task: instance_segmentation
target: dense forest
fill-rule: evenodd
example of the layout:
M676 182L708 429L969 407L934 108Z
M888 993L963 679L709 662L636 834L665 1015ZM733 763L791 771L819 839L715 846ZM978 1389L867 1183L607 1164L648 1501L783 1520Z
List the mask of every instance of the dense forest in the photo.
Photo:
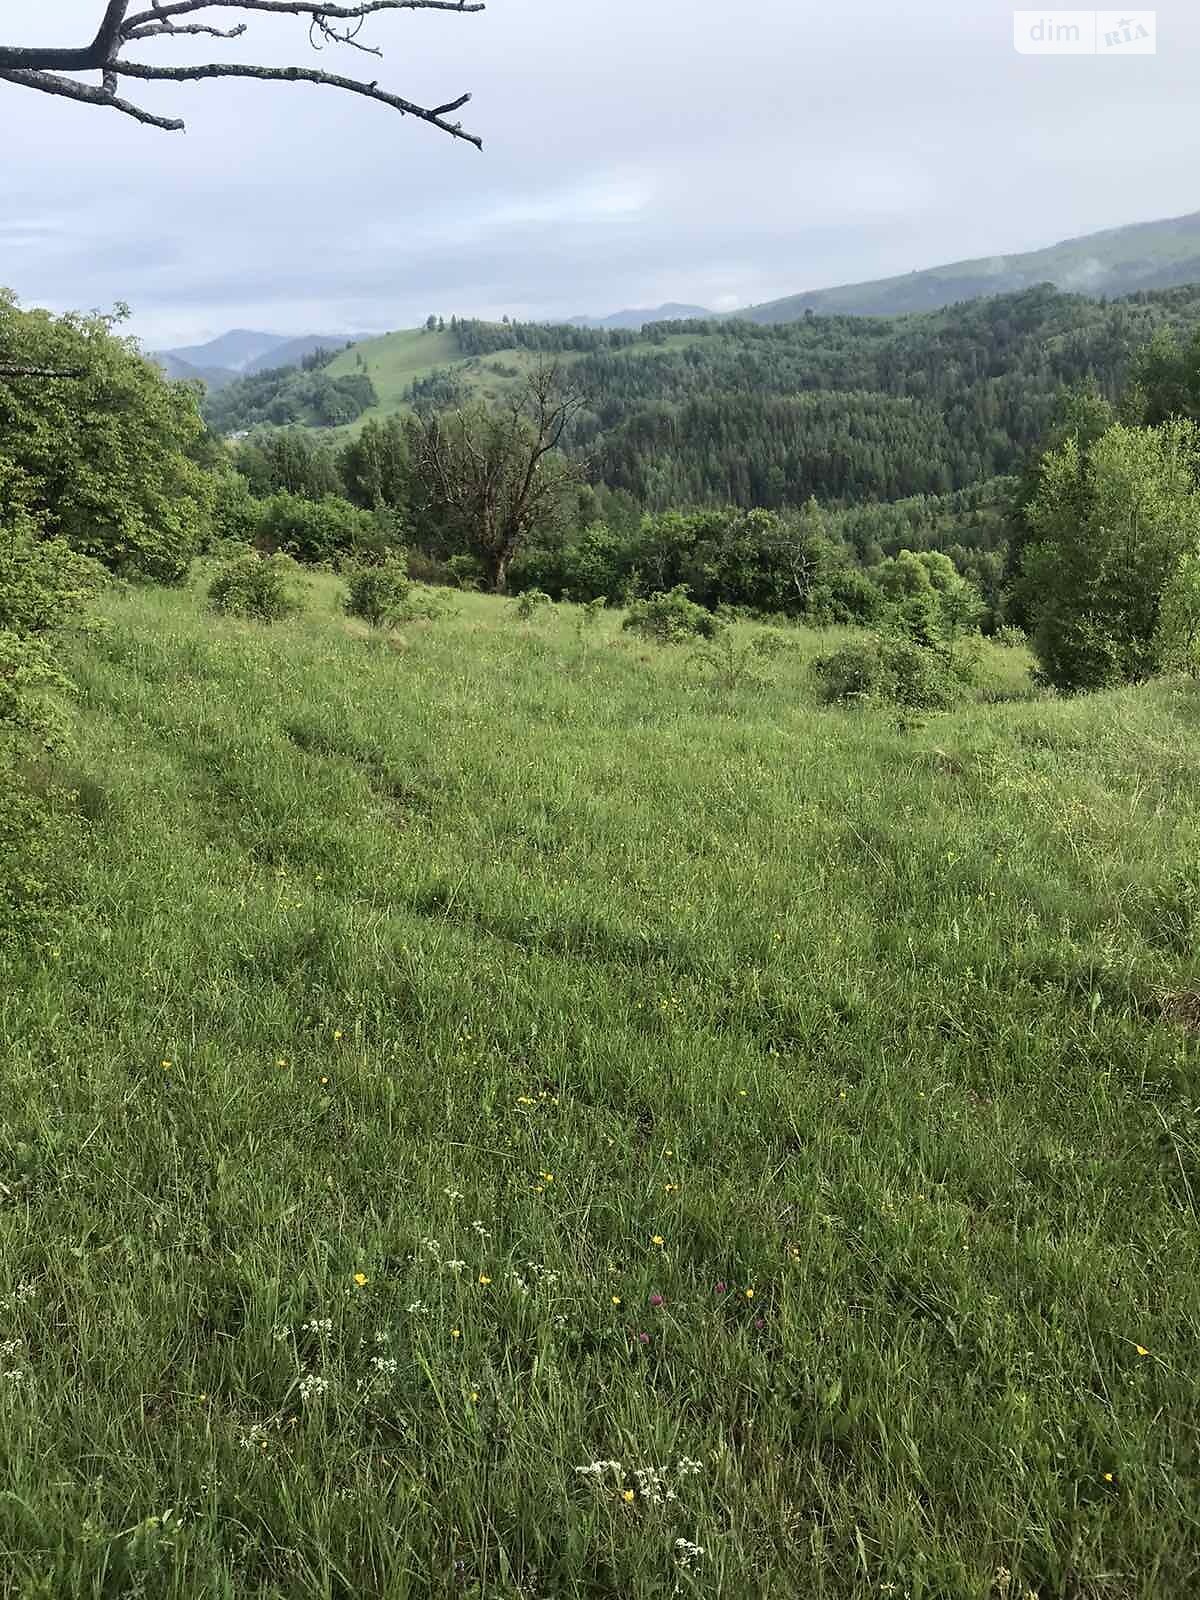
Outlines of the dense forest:
M482 375L515 381L521 370L513 358L563 358L586 401L568 446L596 484L627 492L646 510L713 505L783 509L814 497L834 506L949 494L1015 471L1046 428L1061 387L1088 379L1108 398L1120 393L1134 355L1160 327L1184 328L1200 313L1200 291L1195 287L1144 294L1105 304L1045 287L903 318L812 317L786 325L762 326L744 321L661 323L637 332L451 319L448 328L464 359L438 368L410 386L407 401L420 412L469 402ZM330 421L340 406L369 405L370 376L365 369L350 382L354 395L316 401L306 393L314 375L264 375L233 386L207 402L206 419L220 433L265 423Z

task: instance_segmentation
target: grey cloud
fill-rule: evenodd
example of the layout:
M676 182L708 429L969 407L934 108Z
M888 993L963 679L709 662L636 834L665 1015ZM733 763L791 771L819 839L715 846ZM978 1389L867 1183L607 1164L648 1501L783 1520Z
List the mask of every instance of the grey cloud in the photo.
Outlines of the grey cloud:
M0 85L0 148L23 152L0 176L0 277L28 301L63 307L129 300L148 343L197 341L233 325L356 330L410 325L430 311L552 316L674 299L723 307L959 258L1032 248L1091 229L1196 209L1192 76L1200 24L1191 0L1160 6L1160 56L1136 60L1036 59L1012 51L1010 7L993 0L928 0L910 8L858 0L827 7L767 0L731 12L726 0L494 0L485 18L413 15L375 21L371 37L388 48L385 62L341 56L342 71L364 71L429 104L469 86L476 95L463 117L487 139L484 155L332 91L257 85L146 86L146 102L189 117L187 136L165 136L104 114ZM304 29L285 19L266 19L220 54L285 62L306 57ZM48 42L74 42L94 25L99 0L62 0L38 27ZM205 54L202 41L175 47Z

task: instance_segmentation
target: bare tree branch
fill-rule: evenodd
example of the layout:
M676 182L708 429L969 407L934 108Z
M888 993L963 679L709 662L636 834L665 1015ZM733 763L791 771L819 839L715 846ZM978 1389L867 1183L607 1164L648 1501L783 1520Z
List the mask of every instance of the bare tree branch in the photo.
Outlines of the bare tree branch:
M152 9L129 15L131 0L109 0L93 44L79 49L0 46L0 81L118 111L148 125L175 132L185 127L181 119L159 116L118 97L116 90L121 76L153 81L187 82L218 78L239 78L319 84L358 95L430 124L451 136L482 149L482 141L446 118L469 102L469 93L431 109L379 88L378 79L369 83L314 69L231 63L210 63L194 66L152 66L125 60L120 52L130 44L182 35L236 39L248 31L245 21L224 29L205 22L178 23L175 19L218 10L308 17L311 43L320 50L325 44L351 47L376 56L383 52L357 38L366 19L380 12L427 10L468 14L484 11L484 0L364 0L358 4L333 4L317 0L152 0ZM82 83L65 74L100 71L101 86ZM340 29L334 23L355 24Z
M168 131L182 131L186 125L180 120L164 118L152 114L115 95L115 81L107 73L105 87L99 88L78 82L73 79L42 71L0 71L0 80L35 89L42 92L116 110L132 117L140 122Z

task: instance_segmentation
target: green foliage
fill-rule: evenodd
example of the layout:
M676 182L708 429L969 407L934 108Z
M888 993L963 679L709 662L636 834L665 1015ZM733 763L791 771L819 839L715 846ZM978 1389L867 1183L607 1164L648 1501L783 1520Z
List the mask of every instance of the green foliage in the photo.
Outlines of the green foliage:
M327 351L307 360L303 365L272 369L243 377L208 395L203 403L205 420L215 433L226 434L263 425L284 427L302 423L316 427L335 427L353 422L379 400L369 376L362 373L333 377L321 368L339 352Z
M338 453L336 463L344 493L355 505L371 510L381 506L404 511L411 498L411 463L407 428L399 417L390 417L383 421L368 420L355 439L348 442Z
M365 511L336 496L328 496L315 501L291 493L279 493L262 502L257 537L263 547L285 553L304 563L330 562L339 557L357 558L367 554L380 555L394 545L395 529L386 516Z
M542 607L552 604L550 595L536 588L531 588L523 591L514 603L515 612L520 621L531 621Z
M262 517L262 502L254 497L244 476L237 472L226 471L213 474L213 492L210 516L210 533L205 552L209 553L214 545L225 542L246 546L253 543L259 534Z
M210 480L198 463L203 431L194 393L185 385L167 383L130 342L115 336L116 319L19 311L11 297L0 291L0 361L78 372L77 378L11 378L0 381L0 436L8 461L25 476L30 510L43 519L45 531L121 575L165 582L182 582L207 526Z
M1162 599L1154 648L1161 670L1185 671L1194 676L1200 675L1200 553L1190 551L1182 556L1174 572L1168 580Z
M888 619L891 626L921 645L953 647L956 640L977 630L984 607L976 588L959 574L947 556L939 552L916 553L905 550L876 568L873 577L889 606Z
M377 628L394 627L408 616L412 585L408 574L406 558L402 552L394 552L379 564L361 566L350 573L348 579L348 595L345 606L347 614L367 622Z
M62 742L66 728L55 698L70 687L58 664L58 634L79 619L96 590L100 575L98 567L71 550L63 540L44 536L45 519L27 509L33 486L0 456L0 782L8 770L16 737L49 747Z
M316 501L343 494L343 486L337 457L327 442L298 428L264 430L232 447L231 459L236 469L246 480L254 496L264 499L281 492Z
M300 607L290 584L291 564L285 557L277 555L267 557L249 551L221 567L209 586L209 599L214 609L223 614L268 623L282 620L295 613Z
M481 588L487 579L483 566L476 557L464 554L450 556L445 563L447 574L459 588L465 591L472 591Z
M975 675L975 657L968 651L955 655L935 645L924 644L906 633L882 633L843 646L812 663L825 703L846 705L875 703L915 711L945 710L961 702Z
M698 639L717 639L724 625L715 615L690 600L686 586L679 585L668 592L657 592L642 600L634 601L629 607L622 628L662 644L678 644Z
M0 756L0 974L5 973L11 959L47 943L61 928L69 890L70 866L86 843L81 820L71 807L71 796L55 786L35 787L19 769L10 768ZM4 725L6 635L0 631L0 728Z
M1200 495L1195 484L1200 464L1200 433L1194 423L1179 421L1152 430L1116 425L1085 449L1074 438L1042 459L1038 491L1025 514L1031 535L1023 553L1018 593L1023 613L1031 619L1033 643L1045 681L1066 692L1088 690L1146 678L1162 668L1165 639L1159 627L1164 594L1200 535Z

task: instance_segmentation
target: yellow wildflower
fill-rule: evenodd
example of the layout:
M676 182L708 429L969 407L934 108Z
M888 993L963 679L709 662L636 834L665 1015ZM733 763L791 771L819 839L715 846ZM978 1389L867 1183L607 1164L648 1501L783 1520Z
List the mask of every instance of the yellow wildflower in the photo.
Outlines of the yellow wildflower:
M627 1489L623 1491L623 1498L626 1503L632 1503L635 1497L635 1491L631 1489Z
M366 1275L361 1272L354 1273L353 1282L359 1287L363 1287L367 1285L368 1279Z
M478 1280L479 1284L483 1286L491 1285L492 1279L488 1276L481 1273Z
M622 1302L620 1296L614 1295L611 1298L613 1306L620 1306Z
M1136 1352L1139 1357L1147 1357L1150 1355L1150 1351L1138 1343L1135 1347Z
M663 1236L655 1234L652 1238L652 1244L657 1247L662 1247L665 1243Z

